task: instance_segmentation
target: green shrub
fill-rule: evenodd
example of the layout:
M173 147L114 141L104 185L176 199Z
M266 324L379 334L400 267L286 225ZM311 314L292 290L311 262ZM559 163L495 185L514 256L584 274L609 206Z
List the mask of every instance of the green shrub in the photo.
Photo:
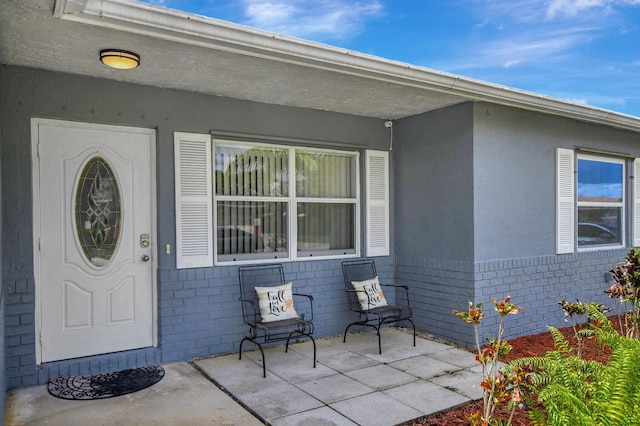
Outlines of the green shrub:
M613 349L609 362L605 365L595 361L585 360L574 354L567 341L557 328L549 327L554 340L555 350L549 352L543 357L533 357L517 359L504 366L503 370L507 372L515 367L522 368L526 366L532 368L530 381L533 391L544 408L530 408L529 415L534 425L599 426L640 425L640 343L638 339L621 336L613 327L608 319L593 303L588 308L588 314L593 333L599 344Z

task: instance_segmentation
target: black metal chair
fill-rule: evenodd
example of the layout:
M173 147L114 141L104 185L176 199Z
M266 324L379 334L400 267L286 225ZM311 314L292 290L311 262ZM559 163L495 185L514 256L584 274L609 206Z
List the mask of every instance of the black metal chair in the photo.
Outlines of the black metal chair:
M358 314L360 318L347 326L344 333L343 342L346 342L346 338L349 328L355 325L365 326L374 328L377 332L379 348L379 353L382 354L380 328L385 324L404 322L410 323L413 329L413 337L414 347L416 344L416 332L413 320L413 311L409 304L408 286L402 285L380 284L380 286L394 289L396 300L399 296L403 304L396 304L376 307L369 294L363 290L356 290L352 283L373 279L377 276L374 259L360 259L358 260L344 261L342 265L346 292L350 309ZM364 304L359 300L359 296L367 295Z
M269 290L272 288L285 285L283 268L281 264L261 265L243 266L238 268L241 295L242 313L244 322L249 326L249 334L242 339L239 350L239 359L242 359L242 350L245 340L254 343L261 350L263 365L263 377L266 377L266 366L263 345L280 341L286 341L285 352L288 352L289 343L293 337L308 338L313 342L313 367L316 368L316 344L312 335L314 330L313 319L313 296L305 294L292 293L292 298L287 300L286 304L293 302L293 307L297 315L284 319L277 319L280 312L276 307L267 316L269 320L265 322L261 314L259 299L256 287L260 287L266 292L264 297L270 296L276 304L283 302L281 289Z

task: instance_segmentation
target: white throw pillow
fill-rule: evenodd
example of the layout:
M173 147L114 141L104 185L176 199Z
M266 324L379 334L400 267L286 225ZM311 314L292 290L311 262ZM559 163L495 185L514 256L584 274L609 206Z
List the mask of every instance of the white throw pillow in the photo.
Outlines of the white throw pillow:
M286 319L297 318L298 316L293 304L292 283L288 283L280 286L264 287L255 287L258 296L260 313L262 318L262 322L269 322L282 320Z
M363 281L352 281L352 285L357 292L359 302L362 309L365 310L386 306L388 305L380 286L378 277L376 276L375 278Z

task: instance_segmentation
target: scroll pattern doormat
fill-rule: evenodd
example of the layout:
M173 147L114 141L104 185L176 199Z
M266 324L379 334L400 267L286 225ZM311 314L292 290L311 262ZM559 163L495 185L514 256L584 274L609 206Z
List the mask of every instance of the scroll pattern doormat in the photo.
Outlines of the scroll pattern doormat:
M132 393L146 388L158 382L164 377L165 371L161 366L157 365L150 366L97 375L60 377L49 381L48 388L49 393L55 396L63 399L78 400L88 400L108 398Z

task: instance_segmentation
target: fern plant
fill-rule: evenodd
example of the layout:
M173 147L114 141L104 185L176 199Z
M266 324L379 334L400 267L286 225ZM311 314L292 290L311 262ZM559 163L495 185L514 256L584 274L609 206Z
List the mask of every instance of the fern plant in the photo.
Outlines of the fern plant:
M604 314L594 305L588 305L588 314L593 326L593 334L599 343L612 349L612 353L609 362L605 365L595 361L585 360L574 354L567 341L557 328L549 327L554 341L555 350L549 352L543 357L520 358L509 363L505 368L530 366L532 370L530 382L545 410L533 407L528 414L534 425L597 426L601 425L614 426L640 425L640 340L619 335Z

